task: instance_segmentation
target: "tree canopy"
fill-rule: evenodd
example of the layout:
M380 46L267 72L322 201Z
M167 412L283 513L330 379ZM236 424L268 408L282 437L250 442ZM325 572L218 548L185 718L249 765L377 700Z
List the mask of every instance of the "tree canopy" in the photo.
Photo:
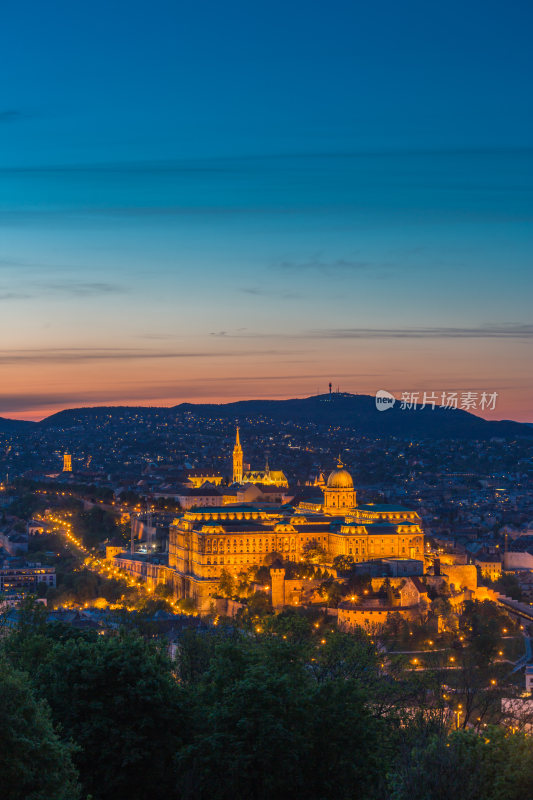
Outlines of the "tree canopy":
M231 800L238 798L306 797L310 800L443 800L455 795L463 800L516 800L533 796L533 757L529 738L500 727L483 726L480 733L470 728L453 732L448 707L442 703L442 680L430 672L414 672L389 659L386 666L372 639L361 630L348 634L337 631L331 617L297 608L244 620L239 626L228 620L184 630L175 642L175 661L169 660L164 644L145 631L125 630L103 635L49 623L41 606L29 603L22 610L18 627L0 637L0 783L7 800L145 800ZM468 677L480 673L480 653L471 648L471 662L454 671L462 701L464 725L486 690ZM501 624L498 610L482 604L471 609L471 623L492 647L492 626Z
M3 800L75 800L80 797L77 774L72 762L73 748L69 742L62 740L54 728L50 708L44 700L37 699L28 677L23 673L13 668L3 657L0 662L0 782Z

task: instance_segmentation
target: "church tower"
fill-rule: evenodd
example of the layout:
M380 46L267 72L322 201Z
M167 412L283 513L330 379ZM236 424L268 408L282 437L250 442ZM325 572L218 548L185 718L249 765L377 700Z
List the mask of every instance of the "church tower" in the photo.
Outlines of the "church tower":
M237 426L236 435L236 439L233 451L233 483L241 483L243 476L243 451L240 443L239 428Z

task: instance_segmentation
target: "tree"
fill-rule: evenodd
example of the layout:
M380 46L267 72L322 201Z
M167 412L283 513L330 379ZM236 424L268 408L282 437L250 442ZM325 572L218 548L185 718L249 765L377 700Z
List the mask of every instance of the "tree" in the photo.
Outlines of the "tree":
M318 587L318 592L327 602L329 607L337 607L345 594L346 588L342 582L336 581L330 576Z
M270 597L264 591L256 591L250 598L248 604L248 612L250 616L263 616L272 612L272 606Z
M504 628L513 629L514 624L506 613L501 610L495 603L489 601L477 602L466 602L461 622L479 666L484 666L494 658L499 646Z
M223 597L229 598L233 596L235 592L235 581L233 577L229 571L224 568L221 573L218 585L217 590Z
M236 587L235 591L239 597L247 597L250 591L250 585L252 581L253 577L253 569L249 570L241 570L238 575L236 583Z
M325 550L322 546L318 544L316 540L312 540L303 545L303 554L305 562L316 564L321 564L327 562L327 555Z
M350 594L362 595L371 591L372 585L372 580L369 574L364 574L360 575L354 572L349 575L347 586Z
M298 643L278 635L252 640L248 637L224 643L217 647L209 669L204 675L197 689L194 707L192 741L178 753L178 791L184 800L249 798L268 800L273 797L305 797L312 800L334 797L340 800L371 800L380 783L380 736L383 726L369 711L368 696L363 683L345 676L317 682L308 669L308 651Z
M3 658L0 664L0 782L3 800L75 800L80 796L76 772L71 759L73 748L60 740L53 727L49 705L36 699L28 678L14 668Z
M386 577L382 586L381 590L385 595L387 603L390 607L393 605L395 598L392 588L390 580L388 577Z
M352 634L347 634L336 631L328 635L324 644L318 648L316 657L313 663L312 671L317 681L322 682L334 679L356 679L368 685L376 680L378 676L378 659L375 647L363 630L359 629Z
M298 609L288 608L280 613L266 619L265 622L266 630L272 635L276 637L282 637L293 643L301 645L310 643L312 631L312 623L310 617Z
M180 682L188 687L199 683L205 676L209 669L217 647L221 643L237 639L241 636L236 631L234 627L219 622L216 626L208 630L186 629L179 637L177 658L175 664L175 669Z
M124 505L133 506L139 505L143 502L143 498L138 493L133 490L125 490L120 494L119 498L119 502Z
M391 800L447 800L451 797L459 797L463 800L520 800L533 795L533 762L530 749L530 740L522 734L508 735L502 728L490 727L481 735L468 731L458 731L449 736L431 734L415 743L409 752L401 752L401 757L389 777ZM405 737L409 742L409 736L407 731Z
M99 507L95 507L87 511L81 511L73 516L73 525L74 531L78 533L87 547L92 547L96 546L108 538L112 538L120 533L117 518L111 513L106 511Z
M354 568L354 563L353 556L347 555L339 555L334 558L333 563L334 568L341 572L349 572Z
M523 594L516 576L512 573L503 573L494 583L494 588L498 591L507 596L508 596L517 601L521 601L523 598Z
M269 584L270 580L270 572L269 568L263 565L256 570L254 578L255 582L262 584Z
M43 499L32 492L28 492L21 495L12 502L9 508L10 515L21 518L25 520L29 520L37 510L44 509L46 504Z
M94 796L95 800L127 800L150 797L158 800L172 796L174 756L181 743L182 733L185 729L182 691L173 678L170 663L161 649L135 635L124 635L119 637L99 638L94 642L68 640L52 647L43 665L36 671L35 684L50 704L54 720L60 724L65 735L73 739L80 747L74 758L85 791Z

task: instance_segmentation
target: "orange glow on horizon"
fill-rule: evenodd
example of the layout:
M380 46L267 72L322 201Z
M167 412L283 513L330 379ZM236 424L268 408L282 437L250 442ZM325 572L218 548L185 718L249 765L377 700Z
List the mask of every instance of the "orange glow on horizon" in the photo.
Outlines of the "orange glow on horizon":
M189 353L185 356L157 353L121 358L120 351L112 356L86 356L84 350L78 360L74 349L68 359L52 357L34 363L25 357L13 357L3 370L3 389L0 393L0 416L16 419L39 420L62 409L102 405L171 406L184 402L201 403L223 403L248 399L282 399L327 393L329 381L342 391L373 396L379 388L390 391L398 398L406 392L499 392L494 412L472 411L488 419L510 419L533 422L533 378L525 374L522 349L500 341L469 340L462 342L416 340L406 345L405 341L393 339L385 344L376 340L363 341L355 347L351 340L294 340L289 337L257 347L253 341L237 351L231 342L218 341L215 352L208 352L206 340L197 339L198 354Z

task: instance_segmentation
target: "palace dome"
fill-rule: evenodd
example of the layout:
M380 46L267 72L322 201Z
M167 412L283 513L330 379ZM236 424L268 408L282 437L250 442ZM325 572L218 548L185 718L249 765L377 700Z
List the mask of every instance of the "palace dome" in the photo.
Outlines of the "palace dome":
M344 489L353 489L354 486L352 477L348 471L344 469L342 464L340 461L336 469L330 473L327 482L327 488Z

